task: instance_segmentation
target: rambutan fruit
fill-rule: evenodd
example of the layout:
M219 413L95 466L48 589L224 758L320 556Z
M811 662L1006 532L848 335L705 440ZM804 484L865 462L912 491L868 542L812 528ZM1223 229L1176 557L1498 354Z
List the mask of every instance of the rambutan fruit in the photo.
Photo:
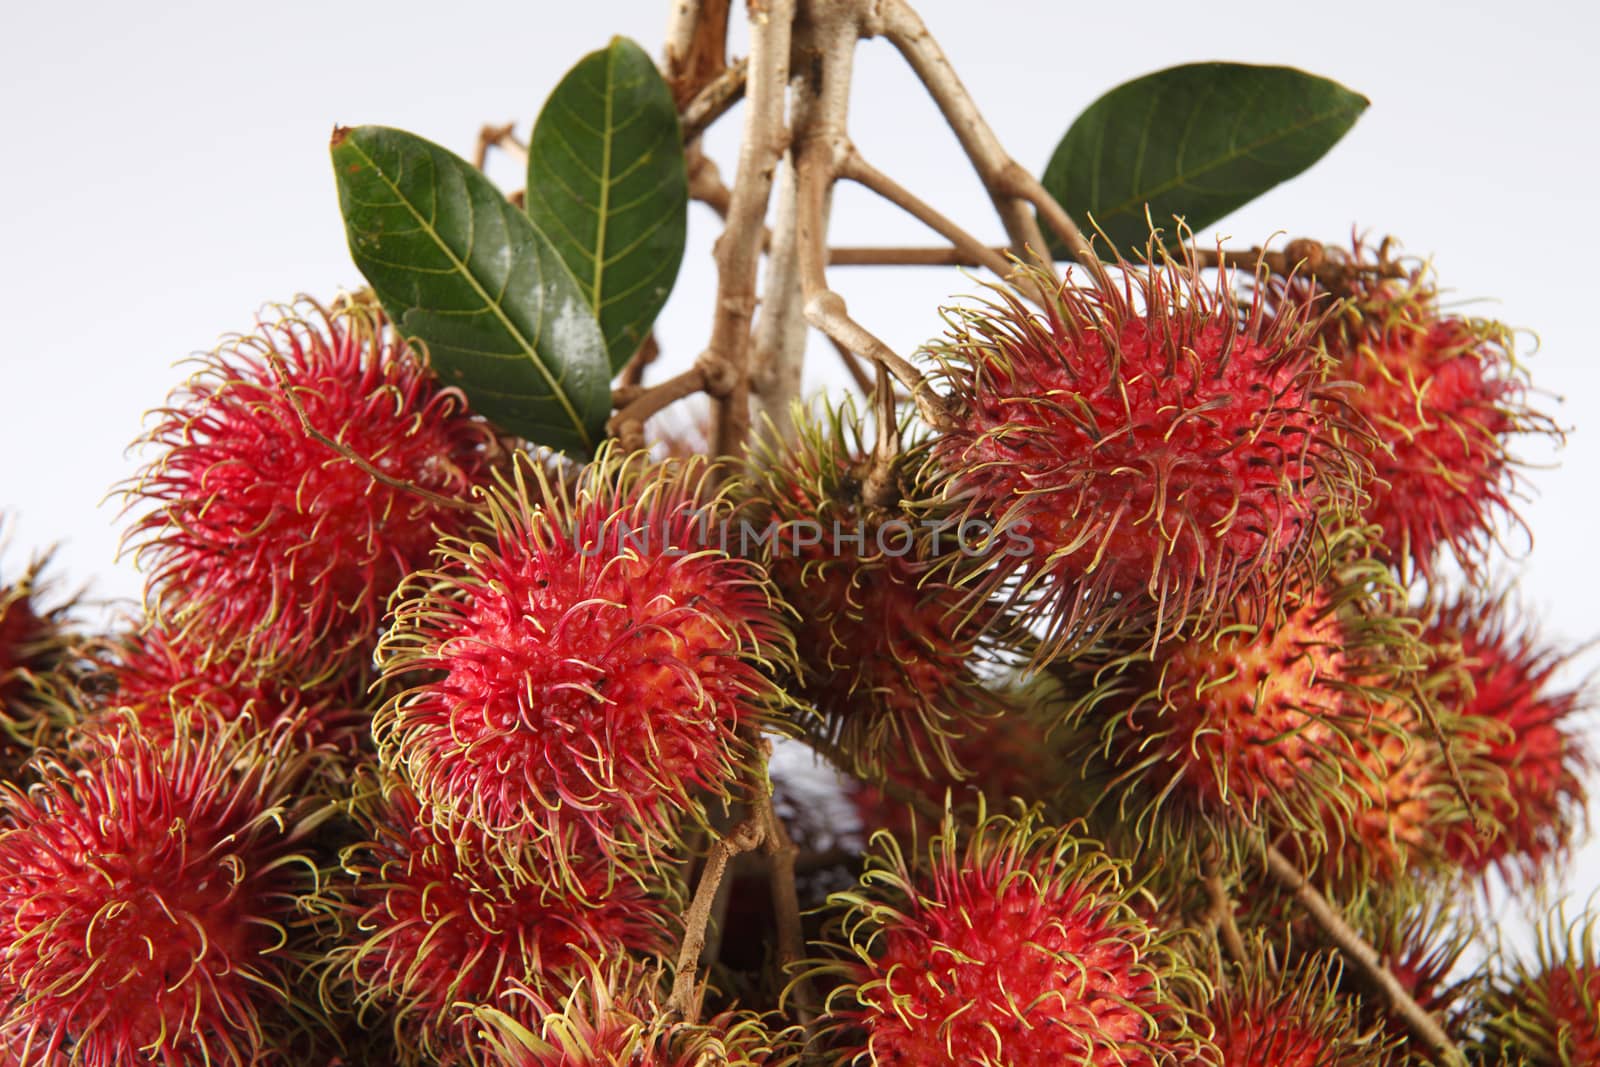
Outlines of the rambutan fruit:
M331 887L327 905L343 920L341 942L328 953L324 983L332 999L350 1003L365 1026L375 1017L387 1020L402 1058L409 1064L472 1059L476 1052L473 1006L507 1007L507 998L523 986L560 995L577 983L590 960L608 961L628 952L666 953L673 903L665 887L602 855L573 859L563 884L551 884L545 860L530 848L514 853L492 844L479 829L464 826L453 839L442 837L421 819L418 801L402 782L377 783L363 777L352 812L366 839L346 849L342 860L348 882Z
M1131 908L1121 866L1071 832L1042 825L1035 811L1022 810L1014 817L981 815L976 827L960 834L950 819L930 845L927 870L912 870L894 839L881 834L857 889L829 898L841 910L842 944L814 972L837 980L821 1023L836 1064L950 1064L1017 1067L1116 1064L1122 1067L1186 1063L1207 1048L1182 1004L1185 995L1204 1001L1204 983Z
M311 883L312 862L297 852L310 826L307 801L297 799L305 757L279 734L238 735L238 729L180 730L160 744L127 720L80 745L81 767L71 768L49 757L36 761L41 779L26 793L0 785L0 1030L28 1049L26 1063L64 1059L90 1067L114 1067L134 1063L189 1067L198 1063L239 1067L261 1063L291 1035L312 1026L317 1014L296 992L303 965L290 936L299 925L297 898Z
M73 658L74 640L70 631L73 600L69 598L47 607L49 583L41 577L49 557L34 560L12 583L0 578L0 781L12 778L20 764L36 750L54 741L71 716L70 683L62 674Z
M1162 258L1145 268L1121 263L1116 274L1097 268L1088 282L1039 283L1051 296L1043 312L1032 311L1009 289L976 309L951 312L952 330L935 352L955 423L935 438L930 449L944 495L965 521L988 525L991 551L975 588L1003 594L1042 633L1039 661L1123 630L1144 629L1151 643L1206 622L1263 582L1278 581L1307 554L1324 511L1345 506L1364 473L1337 433L1337 394L1322 389L1326 360L1314 347L1310 304L1283 307L1269 316L1262 298L1242 310L1229 270L1208 282L1195 264Z
M439 569L407 579L380 652L385 677L406 688L380 710L375 726L382 757L415 788L425 817L447 831L467 823L518 848L531 843L543 851L557 879L574 847L584 853L642 844L653 849L673 839L680 818L702 810L699 797L735 795L739 769L753 757L752 732L776 719L787 703L774 678L793 672L792 643L770 584L758 564L725 552L718 544L732 511L726 494L710 489L710 468L700 459L654 465L640 452L627 457L605 450L569 484L556 484L538 467L519 466L513 481L488 495L487 528L441 544Z
M1207 1011L1212 1026L1218 1067L1385 1067L1392 1062L1390 1045L1381 1032L1361 1023L1354 1003L1337 991L1342 970L1337 956L1320 953L1303 958L1292 967L1280 967L1273 949L1257 936L1245 944L1250 959L1232 964L1228 982L1220 983Z
M602 966L591 963L569 993L558 999L525 987L518 987L507 1009L480 1009L478 1016L498 1067L705 1067L751 1067L772 1062L779 1042L756 1014L728 1010L698 1025L679 1021L665 1008L660 969L622 960Z
M1395 614L1402 598L1381 564L1359 553L1360 539L1354 531L1328 535L1329 551L1304 583L1285 584L1274 599L1243 598L1222 612L1212 632L1126 653L1090 656L1056 668L1070 692L1081 694L1066 714L1066 728L1079 736L1084 764L1113 774L1106 797L1144 840L1157 839L1166 855L1241 831L1271 830L1320 835L1325 810L1348 816L1370 804L1370 797L1347 781L1349 761L1382 744L1390 724L1374 721L1369 703L1406 700L1403 689L1422 653L1406 621Z
M474 488L487 482L499 442L487 424L471 416L459 391L441 386L420 358L390 334L379 312L364 304L347 300L330 311L306 302L261 325L254 334L227 340L171 398L142 442L159 453L128 490L130 505L149 504L129 535L148 574L151 611L179 637L257 670L292 665L303 678L363 665L377 637L387 598L403 576L426 563L439 533L460 530Z
M235 660L216 658L194 643L178 639L159 624L150 624L101 643L96 688L101 720L131 714L147 734L161 741L172 736L181 720L229 723L243 720L254 730L290 723L290 732L306 746L332 742L348 748L357 744L354 736L364 725L361 715L330 693L302 685L290 675L255 670Z
M983 721L1001 709L976 669L990 655L983 641L983 613L964 604L969 595L943 581L949 572L939 559L958 552L956 531L937 527L901 501L921 494L890 484L892 502L866 500L865 485L873 460L856 411L849 405L797 418L795 439L760 456L750 495L758 514L767 520L764 561L776 587L799 614L793 628L801 670L797 693L818 711L817 730L832 750L849 760L851 772L870 779L886 773L887 763L911 763L925 776L937 769L958 777L963 772L953 749ZM899 467L914 467L903 454Z
M1533 961L1512 961L1482 995L1477 1009L1482 1036L1475 1051L1480 1062L1528 1067L1586 1067L1600 1062L1600 954L1597 950L1594 916L1587 916L1568 924L1557 911L1540 930Z
M1497 519L1512 516L1520 463L1508 447L1516 436L1531 434L1559 434L1553 422L1529 407L1527 376L1514 357L1511 330L1499 323L1449 314L1442 306L1432 271L1420 266L1397 279L1374 269L1390 262L1386 248L1374 259L1358 240L1349 254L1330 248L1327 255L1351 268L1352 289L1320 333L1327 351L1339 364L1334 376L1360 385L1348 401L1371 435L1364 448L1375 474L1364 516L1383 530L1382 542L1392 563L1431 576L1441 551L1447 548L1463 566L1473 570L1493 541Z
M1464 597L1437 610L1424 637L1461 668L1457 679L1440 700L1474 726L1467 741L1482 749L1482 758L1503 775L1472 796L1483 817L1481 830L1469 821L1456 824L1445 840L1445 851L1454 863L1472 874L1498 868L1504 875L1532 880L1553 860L1565 855L1584 820L1587 798L1584 780L1593 762L1576 719L1587 709L1582 689L1562 689L1557 680L1569 661L1561 653L1540 644L1532 630L1516 623L1506 599Z

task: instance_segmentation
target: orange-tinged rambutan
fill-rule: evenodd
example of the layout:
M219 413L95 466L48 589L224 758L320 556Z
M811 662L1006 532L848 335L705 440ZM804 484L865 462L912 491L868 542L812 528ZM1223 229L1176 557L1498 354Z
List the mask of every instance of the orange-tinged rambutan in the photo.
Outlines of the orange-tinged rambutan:
M573 859L563 884L551 884L544 859L530 848L515 852L492 846L475 827L462 828L453 839L444 838L420 819L418 801L401 782L387 782L382 789L364 778L353 813L368 839L347 848L343 860L349 883L334 887L329 904L344 919L342 941L327 956L326 984L334 998L352 1004L365 1024L386 1019L406 1062L427 1063L472 1055L476 1046L473 1006L504 1007L523 985L559 996L582 976L589 960L609 960L627 952L662 953L669 948L668 931L674 904L665 890L604 856Z
M728 795L738 790L737 771L752 754L747 735L771 720L786 701L774 678L792 670L792 644L767 578L758 565L724 551L720 543L731 508L725 495L711 490L709 468L700 460L653 465L642 453L623 458L607 450L571 484L554 485L538 467L521 466L513 483L489 495L489 528L443 544L439 569L409 578L380 653L386 677L408 687L382 709L375 725L383 757L415 787L426 818L447 829L470 824L519 847L530 842L545 853L557 878L569 851L608 851L629 841L655 847L672 838L678 818L698 810L701 794Z
M1381 528L1390 561L1429 576L1446 548L1469 570L1479 563L1495 536L1495 523L1512 516L1520 464L1509 448L1518 435L1557 433L1553 422L1529 407L1527 377L1513 355L1512 330L1496 322L1451 314L1443 307L1431 271L1421 266L1396 279L1373 269L1391 262L1382 248L1375 259L1358 240L1350 254L1329 248L1331 259L1352 268L1352 290L1322 330L1323 345L1339 366L1334 376L1360 385L1348 401L1372 437L1364 443L1375 475L1364 517Z
M1182 997L1204 994L1204 980L1184 968L1170 948L1131 908L1122 868L1094 846L1022 809L1017 817L981 816L975 828L959 833L951 820L930 846L927 869L912 869L892 837L881 835L858 888L829 898L841 910L844 945L816 969L840 982L830 994L822 1029L830 1034L832 1062L846 1064L1122 1067L1188 1063L1207 1046L1193 1030Z
M377 637L387 598L404 575L426 563L441 531L459 530L467 513L445 501L465 502L485 482L499 442L485 423L470 416L460 392L442 387L418 356L391 336L379 313L360 303L346 302L329 311L309 303L288 309L247 336L230 338L172 398L143 442L158 453L129 490L130 503L149 505L130 533L140 562L148 570L150 607L176 634L257 669L293 664L303 676L362 665Z
M1383 1035L1360 1022L1354 1001L1343 998L1337 990L1342 969L1337 956L1316 954L1303 958L1290 968L1280 968L1274 951L1260 938L1253 938L1245 945L1250 958L1231 965L1228 983L1220 984L1206 1012L1212 1025L1218 1067L1385 1067L1392 1062L1390 1048Z
M5 785L0 799L0 1028L30 1048L28 1062L50 1062L53 1055L90 1067L143 1063L174 1067L203 1063L241 1067L267 1061L270 1052L316 1016L295 991L302 966L290 944L290 931L299 925L296 897L310 885L312 863L297 853L310 826L307 802L295 798L304 774L304 756L280 735L240 736L237 728L178 733L160 744L126 720L80 745L80 768L44 759L38 782L26 793Z
M773 1061L779 1041L758 1015L728 1010L700 1024L685 1023L666 1009L661 970L624 959L588 966L571 990L557 999L532 988L520 987L504 1009L480 1009L478 1016L497 1067L753 1067Z
M1327 360L1313 348L1310 305L1283 308L1269 317L1262 298L1241 310L1229 270L1208 282L1193 264L1160 258L1153 266L1097 269L1089 280L1055 286L1044 312L1035 312L1008 290L983 307L953 313L951 334L937 351L955 422L931 444L946 497L966 520L992 524L992 558L979 588L1003 593L1044 629L1041 659L1131 626L1153 631L1155 639L1197 626L1269 578L1292 569L1315 538L1320 513L1352 497L1362 471L1335 433L1338 401L1321 387Z
M1600 1062L1600 952L1597 948L1594 916L1589 915L1567 924L1557 911L1540 930L1533 961L1511 961L1482 995L1477 1010L1483 1034L1477 1051L1481 1062L1537 1067L1586 1067Z
M1459 665L1461 676L1440 699L1475 726L1469 740L1484 750L1482 758L1504 775L1472 797L1484 815L1482 831L1469 822L1457 823L1444 845L1451 860L1468 872L1495 870L1532 879L1552 860L1565 855L1583 821L1587 797L1584 781L1592 761L1577 720L1586 707L1583 691L1563 688L1557 678L1567 664L1566 656L1541 644L1528 627L1517 625L1506 598L1465 598L1439 609L1424 637Z
M1242 599L1221 614L1214 631L1119 656L1089 657L1057 669L1070 691L1082 694L1068 713L1068 727L1083 737L1087 763L1115 774L1105 799L1134 821L1138 835L1177 847L1216 831L1269 828L1316 836L1328 809L1345 817L1371 803L1366 794L1347 780L1349 763L1383 744L1384 734L1397 728L1375 721L1368 708L1373 701L1404 702L1403 686L1422 653L1405 621L1394 614L1401 598L1380 564L1358 553L1348 558L1326 557L1308 581L1282 586L1276 600ZM1345 551L1360 548L1359 538L1352 533L1332 537Z
M983 639L983 613L969 610L967 593L944 582L949 570L940 560L958 552L956 532L906 506L905 498L922 495L899 484L899 475L918 465L901 455L897 473L883 480L890 500L866 500L872 456L853 406L799 419L794 442L764 454L750 490L755 513L765 520L764 560L775 585L798 615L793 628L801 670L797 693L819 712L816 729L833 750L851 761L851 771L867 777L880 777L890 764L912 763L922 774L962 772L955 750L962 738L1001 709L976 669L990 657Z

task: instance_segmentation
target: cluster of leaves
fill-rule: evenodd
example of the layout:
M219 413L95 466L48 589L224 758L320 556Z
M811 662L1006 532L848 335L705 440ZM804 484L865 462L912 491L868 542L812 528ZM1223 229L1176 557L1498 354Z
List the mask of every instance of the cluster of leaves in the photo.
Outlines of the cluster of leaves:
M1470 902L1491 876L1537 888L1580 829L1589 761L1574 725L1584 694L1561 689L1562 660L1479 586L1518 473L1508 442L1544 429L1500 327L1446 313L1429 273L1356 246L1287 272L1214 270L1147 234L1149 216L1206 224L1319 158L1366 106L1355 93L1293 70L1209 64L1164 71L1112 91L1073 125L1045 175L1060 200L1109 236L1108 263L1025 270L949 321L926 361L949 422L871 426L850 403L819 403L792 437L722 460L623 452L604 437L613 377L638 353L679 269L688 193L675 101L643 50L619 39L569 72L535 124L521 205L448 151L395 129L338 130L332 150L352 252L372 293L284 309L222 345L159 414L149 466L127 490L148 585L144 609L109 637L75 636L71 604L51 604L35 565L0 588L0 1052L20 1064L734 1064L827 1063L1376 1065L1467 1055L1482 1065L1589 1063L1600 1056L1600 965L1589 919L1553 919L1534 959L1460 973L1475 931ZM768 766L773 738L810 747L841 771L842 795L822 799ZM1350 937L1303 906L1307 896L1337 908L1383 964L1346 963ZM788 959L777 944L802 905L813 958ZM723 879L710 939L689 893ZM1140 264L1116 258L1117 242L1146 247ZM760 839L768 864L729 856Z

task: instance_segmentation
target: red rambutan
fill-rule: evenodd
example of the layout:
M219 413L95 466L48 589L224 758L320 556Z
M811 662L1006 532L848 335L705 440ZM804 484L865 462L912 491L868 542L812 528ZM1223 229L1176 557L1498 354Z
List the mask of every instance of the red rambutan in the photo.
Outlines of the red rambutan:
M943 475L943 496L961 511L962 521L991 524L989 569L977 587L1004 593L1043 629L1042 659L1130 626L1153 628L1152 642L1204 621L1271 574L1280 576L1303 557L1317 530L1319 514L1354 494L1361 471L1334 433L1336 401L1320 387L1327 361L1313 348L1308 305L1286 307L1270 318L1261 299L1242 311L1228 270L1209 284L1194 265L1165 259L1147 268L1122 264L1118 275L1099 268L1090 283L1061 285L1040 314L1008 290L982 308L954 313L952 334L936 353L951 395L955 424L932 442L932 458Z
M495 1067L708 1067L755 1067L772 1059L776 1040L757 1015L729 1010L697 1026L678 1021L664 1008L660 970L620 959L603 967L591 963L573 989L555 1000L536 990L521 987L508 1010L480 1009L478 1017L495 1052Z
M12 776L15 768L38 748L52 741L69 717L60 671L72 660L73 639L68 628L73 605L71 599L47 608L42 601L49 585L40 579L49 557L33 561L13 583L0 582L0 781Z
M1600 956L1597 952L1594 917L1586 917L1567 926L1557 912L1540 931L1533 963L1514 963L1483 994L1479 1007L1483 1036L1481 1043L1482 1062L1516 1064L1526 1067L1586 1067L1600 1062Z
M151 506L130 531L141 565L149 570L151 610L179 637L257 670L292 664L304 677L362 663L375 641L387 598L404 575L426 563L440 531L459 530L465 513L445 502L469 500L474 487L486 482L497 440L487 424L470 416L460 392L442 387L416 355L391 338L379 313L360 303L346 302L329 311L308 303L225 343L173 397L143 441L160 453L129 489L129 496ZM317 435L362 458L359 465Z
M845 909L838 958L815 967L841 982L829 995L823 1030L832 1034L833 1062L922 1065L1133 1067L1187 1063L1205 1048L1180 1000L1204 989L1203 979L1183 969L1169 947L1130 907L1119 864L1069 832L1041 825L1036 813L983 817L959 842L952 821L931 844L929 869L914 873L893 839L882 836L857 889L830 897L833 906Z
M383 757L415 787L426 818L446 828L468 822L519 847L532 841L551 859L557 878L571 848L609 850L625 840L652 848L673 837L678 816L700 809L696 793L729 795L752 746L744 733L765 724L786 701L773 676L792 671L792 645L767 578L761 568L718 547L730 510L725 494L710 492L710 468L699 460L652 465L642 453L624 458L606 450L570 484L556 485L536 466L531 497L526 466L519 466L514 484L489 494L487 530L443 542L440 569L408 579L380 655L386 677L409 687L382 708L375 726Z
M1583 820L1588 796L1583 782L1592 761L1575 719L1586 709L1582 690L1559 688L1555 678L1567 665L1566 656L1540 645L1534 633L1516 626L1505 598L1482 600L1468 597L1440 609L1431 621L1424 637L1460 666L1459 680L1440 699L1476 726L1468 740L1483 750L1482 758L1504 775L1472 798L1482 810L1487 829L1479 832L1470 822L1458 823L1444 843L1449 859L1471 873L1498 868L1504 874L1533 878L1550 860L1564 856Z
M672 901L609 858L596 857L574 862L563 885L551 885L539 855L489 847L481 831L465 827L453 840L440 837L420 819L418 801L402 783L390 782L381 793L368 781L354 812L368 839L347 849L342 863L353 883L335 891L331 907L346 920L342 943L328 954L327 985L345 993L363 1019L378 1012L389 1020L397 1047L410 1062L433 1062L475 1055L474 1007L485 1005L506 1010L515 990L526 988L563 994L583 975L589 960L610 960L626 952L665 953Z
M1443 309L1430 271L1419 267L1403 278L1383 277L1371 270L1355 269L1351 294L1321 331L1326 348L1339 365L1334 375L1363 387L1348 398L1351 407L1373 434L1366 450L1376 475L1364 517L1382 529L1382 542L1392 562L1431 575L1441 549L1446 547L1471 570L1493 539L1496 518L1511 515L1519 463L1507 447L1518 434L1557 433L1553 423L1527 406L1527 378L1513 356L1511 330L1495 322L1450 315ZM1375 266L1358 240L1351 253L1327 250L1334 261L1359 269ZM1389 262L1386 250L1379 250L1377 266Z
M297 847L307 827L307 803L294 799L305 760L280 735L182 731L160 744L126 720L80 745L83 767L74 770L48 757L40 762L40 780L27 792L0 786L0 1029L29 1050L29 1064L63 1056L87 1067L117 1067L135 1062L180 1067L201 1063L244 1067L261 1062L287 1035L307 1026L316 1012L295 996L301 965L289 943L298 894L311 877L297 873Z
M797 692L819 712L818 729L833 750L850 760L852 772L871 778L885 773L887 763L911 763L925 776L935 767L958 776L962 769L954 753L962 737L1001 709L974 669L985 657L982 615L966 607L967 593L942 582L939 555L957 551L954 531L931 529L919 515L901 507L897 486L893 505L864 500L864 480L871 461L858 414L849 406L798 422L795 443L764 455L753 491L755 505L768 521L765 562L776 587L799 614L793 628L801 670Z
M1336 956L1318 954L1306 958L1290 969L1280 969L1272 950L1258 937L1245 946L1252 956L1233 968L1230 983L1220 986L1208 1008L1219 1067L1384 1067L1391 1062L1390 1051L1381 1034L1362 1026L1353 1004L1337 992L1342 969Z

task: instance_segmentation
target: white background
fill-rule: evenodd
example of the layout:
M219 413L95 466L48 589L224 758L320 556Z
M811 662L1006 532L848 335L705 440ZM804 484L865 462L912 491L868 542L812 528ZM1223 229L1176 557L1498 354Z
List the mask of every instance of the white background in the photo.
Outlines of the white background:
M179 375L172 363L230 330L246 330L261 304L360 283L347 256L325 144L335 123L400 125L467 154L480 123L518 120L523 134L549 89L576 58L622 32L658 53L667 4L642 0L504 4L399 2L151 5L96 2L11 5L0 39L0 429L0 510L13 517L7 562L13 569L31 547L61 541L60 568L101 597L138 595L129 564L115 563L117 506L101 496L134 468L124 450ZM1537 332L1542 343L1530 362L1547 406L1576 431L1562 454L1532 447L1531 458L1562 467L1533 472L1536 497L1522 508L1538 546L1508 566L1548 636L1574 644L1600 634L1595 566L1600 427L1600 304L1594 290L1597 148L1596 9L1568 2L1328 4L1162 2L1126 5L926 0L921 11L1011 152L1039 170L1072 117L1119 81L1174 63L1212 59L1291 64L1337 79L1371 97L1374 106L1324 162L1224 222L1221 232L1247 246L1281 231L1339 241L1356 225L1435 259L1445 286L1476 311ZM867 158L987 238L1000 235L948 132L886 43L870 42L860 52L853 134ZM854 313L903 353L938 332L937 304L973 286L953 270L856 271L837 275ZM661 324L662 343L674 363L698 352L710 320L712 215L697 206L683 275ZM835 243L932 243L919 226L847 188L835 208ZM1581 899L1600 886L1600 847L1578 859L1568 885ZM709 139L731 174L736 118ZM833 353L814 346L813 383L834 378ZM518 176L503 163L490 171L512 187Z

